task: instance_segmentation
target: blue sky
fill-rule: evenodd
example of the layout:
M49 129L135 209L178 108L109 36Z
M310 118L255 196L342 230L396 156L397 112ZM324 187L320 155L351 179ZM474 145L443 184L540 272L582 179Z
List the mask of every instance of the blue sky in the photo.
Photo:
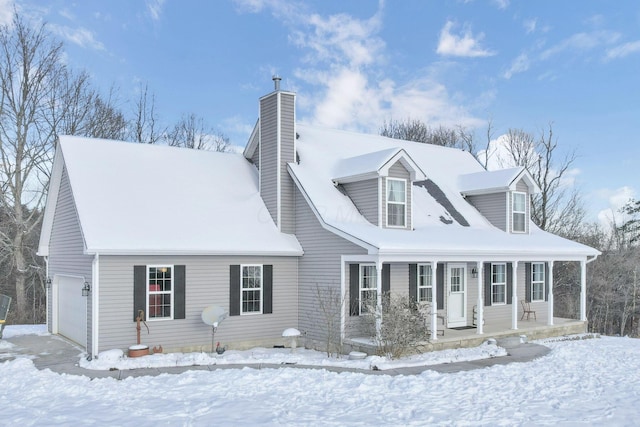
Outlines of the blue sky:
M579 154L570 175L583 194L592 221L632 197L640 197L640 180L634 167L640 162L640 3L633 0L604 1L426 0L380 1L333 1L233 0L223 1L159 0L77 0L0 0L0 21L6 20L14 5L27 17L47 22L50 30L64 41L68 62L73 68L87 70L101 89L117 88L123 109L131 108L141 81L156 95L156 107L162 121L171 125L185 113L194 113L231 138L232 143L243 146L257 117L257 99L273 89L272 74L282 75L282 88L297 91L298 120L332 127L377 132L384 120L418 118L432 125L462 125L476 132L477 141L485 141L487 121L492 120L495 138L511 127L538 133L551 122L561 149Z

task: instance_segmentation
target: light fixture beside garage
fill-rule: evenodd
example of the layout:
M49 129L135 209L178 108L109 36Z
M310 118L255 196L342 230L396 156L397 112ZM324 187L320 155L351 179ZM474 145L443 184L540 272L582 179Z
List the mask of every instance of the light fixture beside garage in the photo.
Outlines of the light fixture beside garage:
M50 277L47 277L46 282L46 288L50 288L51 286L52 281Z
M88 296L91 290L91 288L89 282L85 281L82 290L82 296Z

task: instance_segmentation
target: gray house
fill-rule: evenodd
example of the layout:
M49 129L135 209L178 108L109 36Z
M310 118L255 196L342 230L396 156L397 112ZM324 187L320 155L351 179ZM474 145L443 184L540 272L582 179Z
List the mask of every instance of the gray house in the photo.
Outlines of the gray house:
M259 99L259 118L243 154L209 152L66 136L59 137L38 253L46 258L50 284L48 292L48 329L83 345L92 356L111 348L126 348L136 342L136 316L143 309L149 333L143 328L142 343L170 350L202 350L210 347L211 328L201 321L202 309L213 304L224 307L230 315L216 331L216 339L234 348L280 344L282 331L293 326L303 333L307 346L319 347L328 334L320 299L328 292L341 296L339 320L330 333L346 344L357 348L365 337L358 325L368 309L363 302L373 300L379 309L384 292L408 295L431 310L427 324L433 348L471 345L490 336L519 334L548 335L586 330L586 264L599 255L597 250L539 230L530 220L530 196L540 191L527 171L521 168L487 172L469 152L371 135L320 128L295 122L295 93L280 90L277 78L275 91ZM580 309L576 319L558 319L553 312L553 268L556 261L573 261L581 263ZM525 300L537 317L523 321Z

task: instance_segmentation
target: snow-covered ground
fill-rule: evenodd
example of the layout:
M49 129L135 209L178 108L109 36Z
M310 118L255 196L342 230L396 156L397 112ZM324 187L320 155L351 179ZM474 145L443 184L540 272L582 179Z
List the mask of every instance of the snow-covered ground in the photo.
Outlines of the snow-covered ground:
M13 425L215 425L226 426L249 425L602 425L637 425L640 418L640 339L602 337L598 339L545 342L552 350L549 355L529 363L515 363L471 371L444 374L428 371L416 376L371 375L360 373L335 373L322 370L284 368L256 370L250 368L209 371L191 371L178 375L130 378L120 381L111 378L91 380L87 377L62 375L47 370L39 371L27 357L0 363L0 424ZM301 364L322 365L322 357L309 355L299 349L296 356ZM263 360L262 351L255 350L251 360ZM464 352L460 351L458 360L465 358ZM245 353L239 361L249 359ZM16 333L7 328L8 335Z

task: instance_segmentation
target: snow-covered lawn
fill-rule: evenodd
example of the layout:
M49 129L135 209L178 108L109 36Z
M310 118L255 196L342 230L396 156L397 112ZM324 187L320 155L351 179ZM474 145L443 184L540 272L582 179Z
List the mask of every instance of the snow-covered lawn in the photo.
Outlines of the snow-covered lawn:
M515 363L471 371L445 374L430 371L414 376L371 375L359 373L335 373L322 370L284 368L256 370L250 368L209 371L191 371L178 375L130 378L121 381L62 375L46 370L39 372L27 358L0 363L0 423L10 425L212 425L225 426L250 425L545 425L637 425L640 417L640 339L602 337L598 339L546 342L552 350L549 355L528 363ZM319 362L299 352L300 363L315 364Z

